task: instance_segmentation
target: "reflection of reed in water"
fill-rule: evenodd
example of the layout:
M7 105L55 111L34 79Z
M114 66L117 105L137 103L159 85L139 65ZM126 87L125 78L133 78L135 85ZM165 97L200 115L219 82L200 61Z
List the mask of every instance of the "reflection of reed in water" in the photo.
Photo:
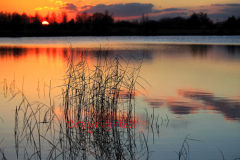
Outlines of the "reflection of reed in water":
M150 155L147 143L147 139L143 133L135 134L135 126L129 127L135 123L135 97L136 92L135 87L136 81L140 70L142 61L138 62L138 66L129 65L130 59L126 60L122 59L125 64L120 64L121 56L111 57L106 56L99 51L96 55L98 60L94 66L88 66L82 54L77 64L74 62L72 57L69 58L69 63L64 85L62 87L62 92L63 104L61 108L64 114L60 115L55 113L55 106L54 102L51 98L51 84L49 87L50 107L40 102L36 102L30 103L21 91L15 94L22 94L22 102L16 107L15 118L15 146L17 157L22 157L25 159L30 159L34 158L39 159L86 159L90 156L96 159L134 159L143 158L148 159ZM80 126L71 128L67 125L69 121L74 122L82 122ZM119 122L124 121L124 127L114 127L115 123L107 123L110 122ZM100 126L96 127L96 124L105 124L105 126ZM89 124L85 127L81 127L82 124Z

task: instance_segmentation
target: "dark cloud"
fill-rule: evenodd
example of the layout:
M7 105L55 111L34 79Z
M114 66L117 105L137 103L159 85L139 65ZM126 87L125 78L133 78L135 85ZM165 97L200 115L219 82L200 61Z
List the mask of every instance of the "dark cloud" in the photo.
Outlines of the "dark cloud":
M224 6L233 7L240 6L240 4L235 3L229 4L231 3L227 4L211 4L211 6Z
M164 12L168 12L181 11L185 10L187 9L175 8L165 8L167 9L158 10L154 10L153 13L159 13Z
M183 17L187 16L187 13L185 12L173 12L171 13L166 13L159 15L150 17L150 19L154 20L158 20L165 17L171 17L169 18L178 17L180 16Z
M174 11L182 11L187 9L175 8L167 8L165 9L161 10L165 12Z
M113 13L115 17L131 17L142 16L142 14L148 14L152 13L156 14L158 13L169 12L160 15L154 16L149 16L149 19L155 20L159 20L159 18L164 17L185 16L188 14L184 12L186 9L178 8L167 8L163 9L153 10L154 5L150 3L146 4L138 3L127 3L125 4L121 3L119 4L113 4L107 5L103 4L99 4L95 6L88 5L84 6L81 7L82 11L80 12L86 12L92 14L97 12L101 12L102 13L106 10L107 10L111 13ZM159 6L160 8L162 7L160 6ZM178 12L181 11L183 12Z
M234 15L236 17L240 16L240 4L236 4L238 3L234 4L213 4L210 6L215 6L219 8L219 12L221 13L214 13L208 14L210 18L215 20L216 19L218 18L218 20L223 21L227 19L227 18L232 16Z
M153 13L161 13L163 11L161 10L154 10Z
M172 13L168 13L160 15L160 17L174 17L183 16L187 16L187 13L185 12L174 12Z
M236 6L234 7L230 7L221 9L220 11L225 13L231 15L239 16L240 14L240 6Z
M72 3L65 3L63 7L60 7L60 9L64 9L69 12L74 12L78 11L77 7L75 7L77 6Z
M106 10L107 10L111 13L114 13L114 16L119 17L137 16L141 16L143 14L148 14L153 12L153 9L152 9L154 5L150 3L149 4L133 3L128 3L124 4L120 3L122 4L113 4L107 5L103 4L99 4L95 6L91 6L89 9L83 10L91 14L94 13L99 12L103 12ZM84 5L83 7L85 7Z
M228 18L233 16L233 15L237 18L239 15L240 17L240 7L237 9L223 9L221 10L226 12L224 13L220 13L208 14L209 17L214 20L218 19L220 21L224 21L228 19Z
M211 4L211 6L224 6L226 4Z
M144 14L151 14L152 13L156 15L150 15L148 19L155 20L159 20L160 18L167 17L179 17L177 16L187 17L191 10L189 10L181 8L171 8L157 9L155 10L153 9L154 5L150 3L146 4L140 3L130 3L122 4L124 3L120 3L118 4L111 4L107 5L103 4L99 4L95 6L90 5L86 5L79 8L82 10L77 13L84 12L91 14L98 12L102 12L101 13L105 12L106 9L110 12L108 13L113 13L114 17L120 17L139 18ZM214 20L218 19L220 21L226 20L227 18L232 16L233 14L236 17L240 16L240 4L229 3L227 4L211 4L211 6L199 6L199 10L194 10L193 12L210 12L212 7L217 6L218 10L219 13L208 13L209 17ZM69 12L74 12L78 11L77 6L71 3L67 3L62 7L60 7L60 9L64 9Z
M208 9L201 9L198 11L204 12L208 12L210 10Z
M82 6L81 9L86 9L94 6L90 5L84 5L86 6Z

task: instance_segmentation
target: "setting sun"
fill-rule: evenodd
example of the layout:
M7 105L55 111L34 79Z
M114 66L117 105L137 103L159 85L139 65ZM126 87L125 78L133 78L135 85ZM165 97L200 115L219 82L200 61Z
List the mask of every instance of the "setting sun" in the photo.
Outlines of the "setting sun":
M44 22L43 20L42 25L49 25L49 22L45 21Z

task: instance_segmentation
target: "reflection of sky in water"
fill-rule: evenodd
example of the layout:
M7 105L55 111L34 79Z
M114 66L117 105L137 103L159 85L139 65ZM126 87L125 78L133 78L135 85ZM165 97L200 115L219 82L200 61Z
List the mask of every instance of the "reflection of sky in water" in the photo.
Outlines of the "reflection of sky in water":
M190 134L192 138L199 139L206 143L191 142L191 159L212 159L212 156L221 158L221 155L215 146L218 146L223 152L226 159L232 159L240 157L239 153L240 143L235 140L239 140L239 130L240 108L240 69L240 47L227 45L195 45L158 44L138 43L130 44L117 43L110 47L108 51L102 50L103 54L110 56L119 54L120 61L124 62L121 58L126 60L132 56L137 59L144 58L140 74L145 80L139 79L139 83L144 86L144 88L137 84L137 88L141 93L136 93L138 105L137 116L139 124L139 129L146 133L149 131L143 126L146 122L144 109L147 109L149 116L154 114L154 124L159 116L160 128L159 136L155 131L154 140L154 145L152 145L152 135L149 141L150 148L156 151L152 154L152 159L160 158L165 159L177 159L177 155L173 152L179 150L186 135ZM48 94L48 87L50 80L53 86L61 85L66 69L66 60L70 50L65 43L65 48L50 46L32 48L30 45L22 46L0 46L0 68L1 82L6 78L10 84L15 74L16 85L21 88L24 80L24 92L31 101L39 100L49 105ZM5 139L1 146L8 146L7 142L14 144L13 136L8 135L12 131L14 124L14 110L16 106L20 101L16 99L6 103L7 99L1 96L0 101L1 112L0 116L4 119L3 127L0 128L1 136L3 135ZM97 43L95 49L88 46L75 48L73 44L72 51L75 59L83 53L89 64L94 64L97 48ZM61 92L60 88L56 88L51 92L55 96ZM128 93L122 92L122 98L127 99ZM130 63L137 66L137 62L132 58ZM169 123L166 128L166 114L169 119ZM37 85L39 84L40 96L38 97ZM55 104L62 102L57 98L55 98ZM10 153L11 149L6 149L6 153Z

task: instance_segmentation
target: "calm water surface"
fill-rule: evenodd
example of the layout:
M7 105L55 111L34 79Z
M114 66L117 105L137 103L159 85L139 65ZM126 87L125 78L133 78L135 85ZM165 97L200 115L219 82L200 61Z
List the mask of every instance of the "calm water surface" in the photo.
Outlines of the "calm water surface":
M143 58L140 75L143 79L139 78L137 88L141 92L137 96L137 103L136 114L138 118L138 130L148 133L144 125L146 112L155 115L155 122L157 116L162 119L159 130L160 134L149 132L149 147L153 152L150 159L174 160L179 158L175 152L179 152L185 137L189 134L189 138L196 139L201 141L190 141L190 159L201 160L223 159L220 150L221 150L226 160L232 160L240 157L240 62L240 36L156 36L140 37L134 36L132 37L61 37L39 38L0 38L0 110L0 139L3 139L0 148L4 149L6 157L10 159L15 159L14 126L15 120L14 118L16 106L21 102L21 96L17 96L13 99L9 101L13 93L4 91L4 84L11 84L14 79L17 87L20 88L31 101L40 101L49 105L48 91L47 86L51 83L53 89L51 95L55 99L56 108L60 105L61 101L59 97L55 97L61 93L61 88L57 87L63 83L63 77L66 71L68 55L72 52L75 58L83 53L89 65L96 63L95 54L100 48L105 55L112 56L120 54L123 59L129 59L131 56L137 59ZM131 59L131 65L138 65L137 61Z

